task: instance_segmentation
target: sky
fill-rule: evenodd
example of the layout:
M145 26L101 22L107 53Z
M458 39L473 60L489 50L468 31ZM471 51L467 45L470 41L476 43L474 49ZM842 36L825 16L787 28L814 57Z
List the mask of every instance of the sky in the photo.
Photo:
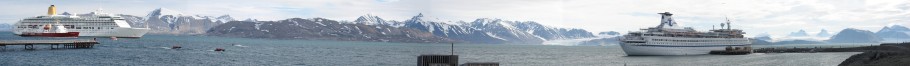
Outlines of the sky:
M555 27L585 29L592 32L615 31L623 33L658 25L661 12L671 12L680 25L694 28L698 30L710 30L712 25L717 27L728 18L732 21L733 28L742 29L749 35L766 33L775 36L783 36L801 30L805 30L811 34L815 34L824 28L833 34L845 28L856 28L875 32L885 26L892 25L899 25L910 26L910 1L904 0L2 0L0 4L0 23L13 23L23 18L45 14L48 5L57 5L59 12L84 13L92 12L101 8L107 13L143 16L158 8L164 8L179 11L185 14L212 16L229 15L237 19L280 20L290 18L325 18L344 21L352 21L363 15L370 14L388 20L404 21L420 13L443 22L450 21L472 21L479 18L493 18L514 21L532 21Z

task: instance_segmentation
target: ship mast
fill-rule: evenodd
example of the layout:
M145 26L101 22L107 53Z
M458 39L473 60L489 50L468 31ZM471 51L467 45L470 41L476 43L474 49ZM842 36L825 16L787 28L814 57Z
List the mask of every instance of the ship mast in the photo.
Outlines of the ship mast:
M727 26L728 31L729 30L733 29L730 27L733 25L730 25L731 21L730 22L729 18L725 17Z

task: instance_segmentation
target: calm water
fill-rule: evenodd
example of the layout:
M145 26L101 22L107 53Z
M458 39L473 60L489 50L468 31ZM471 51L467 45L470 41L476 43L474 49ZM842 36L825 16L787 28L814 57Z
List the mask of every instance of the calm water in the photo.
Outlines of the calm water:
M236 65L240 66L259 65L278 65L285 66L289 65L312 66L416 66L417 56L421 54L449 54L449 44L384 43L372 42L326 41L294 40L278 40L234 38L195 36L151 35L147 35L139 39L122 39L114 41L107 38L98 38L103 43L91 49L48 49L48 46L37 46L39 50L22 50L22 46L9 46L4 50L0 52L0 64L7 66L38 65L113 65L117 66L126 65L161 65L165 66L180 65L196 66L201 65ZM472 62L498 62L505 66L621 66L625 65L634 66L769 66L781 65L790 66L835 66L848 57L859 52L831 53L786 53L739 55L711 55L689 56L642 56L626 57L618 46L559 46L537 45L500 45L478 44L457 44L455 53L459 55L459 63ZM76 39L78 38L26 38L14 36L8 32L1 32L0 40L43 39ZM227 52L213 52L213 48L225 48ZM176 45L182 46L182 49L171 49L167 48ZM79 38L80 39L87 39L87 37Z

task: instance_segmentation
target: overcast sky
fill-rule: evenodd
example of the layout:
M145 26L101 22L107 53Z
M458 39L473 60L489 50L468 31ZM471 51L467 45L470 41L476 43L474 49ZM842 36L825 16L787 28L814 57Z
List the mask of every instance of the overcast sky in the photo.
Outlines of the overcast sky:
M834 33L845 28L855 28L876 31L887 25L910 25L910 1L904 0L768 0L52 0L2 0L0 4L0 23L13 23L23 18L45 14L49 5L58 5L58 12L87 13L102 8L108 13L144 16L151 11L158 8L166 8L189 14L208 16L230 15L238 19L252 18L262 20L278 20L297 17L302 18L310 18L321 17L335 20L352 21L361 15L372 14L388 20L403 21L421 13L429 17L436 18L440 21L472 21L478 18L495 18L513 21L533 21L556 27L575 28L585 29L593 32L610 31L618 31L623 33L633 30L659 25L659 12L672 12L679 24L702 30L711 29L711 25L717 25L723 22L725 17L731 18L734 28L742 29L751 34L768 33L777 36L782 36L802 29L814 34L822 29L826 29Z

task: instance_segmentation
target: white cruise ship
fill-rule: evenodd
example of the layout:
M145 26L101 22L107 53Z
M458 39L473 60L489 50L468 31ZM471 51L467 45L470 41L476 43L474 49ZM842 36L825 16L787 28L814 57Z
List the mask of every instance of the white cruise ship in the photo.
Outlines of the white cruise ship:
M629 32L627 35L622 36L620 45L625 53L630 56L655 55L696 55L707 54L713 50L724 50L729 47L738 48L751 48L751 41L747 38L743 37L744 31L737 29L731 29L729 20L725 23L721 23L721 29L713 29L708 32L700 32L695 30L690 27L685 27L685 28L677 26L676 22L671 17L673 14L667 12L658 14L662 15L660 25L656 27L652 27L638 31ZM727 24L726 28L722 27Z
M92 14L80 15L81 16L73 15L56 15L56 6L52 5L48 9L47 15L25 18L14 24L13 33L19 35L30 32L34 33L38 33L45 32L41 27L49 25L61 25L65 27L69 32L79 32L79 36L109 37L118 37L137 38L141 37L145 34L151 29L147 28L135 28L131 26L126 22L124 18L114 15L102 13L100 9ZM55 23L59 21L59 24Z

